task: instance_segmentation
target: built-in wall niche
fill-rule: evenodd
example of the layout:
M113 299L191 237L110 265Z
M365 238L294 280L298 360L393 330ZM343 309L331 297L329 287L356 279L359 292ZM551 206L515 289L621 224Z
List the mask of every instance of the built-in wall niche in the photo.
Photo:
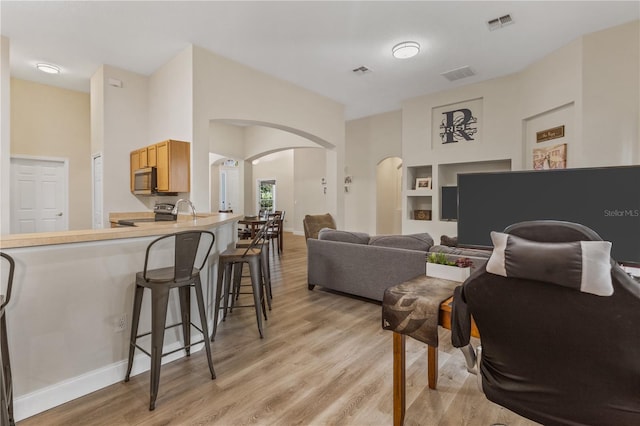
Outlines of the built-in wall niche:
M495 172L504 171L511 171L511 159L502 159L496 160L440 164L438 167L438 183L439 187L446 186L457 186L457 174L470 173Z
M423 165L419 166L408 166L406 176L406 187L407 191L420 191L422 195L431 195L432 183L432 171L433 169L431 165ZM430 185L424 185L428 181ZM422 187L421 185L417 182L422 182Z
M407 197L407 207L406 211L408 214L408 220L429 221L433 219L432 210L432 196L411 196L411 195Z
M439 197L439 219L445 221L453 221L457 220L457 189L458 175L468 173L511 171L511 159L501 159L497 160L479 161L474 162L454 163L440 164L438 167L438 189L437 193Z

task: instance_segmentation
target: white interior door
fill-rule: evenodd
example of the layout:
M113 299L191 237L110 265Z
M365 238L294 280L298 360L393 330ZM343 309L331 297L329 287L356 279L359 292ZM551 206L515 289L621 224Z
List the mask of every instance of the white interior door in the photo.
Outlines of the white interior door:
M11 233L24 233L62 231L68 229L67 195L68 189L68 165L66 160L54 159L44 159L21 157L11 157L11 183L10 193L11 215Z
M223 210L237 209L240 204L240 173L238 168L224 167L220 167L220 209Z

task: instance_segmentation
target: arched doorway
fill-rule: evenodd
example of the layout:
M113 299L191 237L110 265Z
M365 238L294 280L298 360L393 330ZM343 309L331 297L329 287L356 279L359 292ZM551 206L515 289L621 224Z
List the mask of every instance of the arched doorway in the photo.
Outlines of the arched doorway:
M401 203L402 197L402 159L398 157L390 157L381 161L376 167L376 234L400 234L402 229L402 207Z
M333 213L336 202L329 199L336 196L335 191L327 191L326 186L320 183L325 180L336 182L336 177L330 178L330 172L336 173L335 167L327 168L331 160L335 161L336 156L332 151L333 145L305 133L271 124L239 120L211 120L209 129L210 143L210 157L221 158L233 158L238 160L240 172L240 201L234 205L234 211L248 215L257 214L260 209L258 199L260 181L276 181L278 186L276 203L278 210L287 211L284 228L302 234L302 220L305 214L316 214L329 211ZM211 168L211 205L220 208L216 202L222 192L216 190L223 180L218 174L215 168Z

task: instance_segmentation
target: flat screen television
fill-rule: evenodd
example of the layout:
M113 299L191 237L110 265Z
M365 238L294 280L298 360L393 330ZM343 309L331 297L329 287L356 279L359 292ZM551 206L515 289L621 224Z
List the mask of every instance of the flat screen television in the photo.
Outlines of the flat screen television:
M453 221L457 220L458 214L458 193L457 186L442 186L441 189L441 220Z
M640 183L640 166L613 167L462 174L458 175L458 242L461 246L491 248L490 231L503 231L507 226L521 221L551 219L575 222L588 226L599 234L604 240L612 242L612 257L621 264L640 265L640 192L637 188Z

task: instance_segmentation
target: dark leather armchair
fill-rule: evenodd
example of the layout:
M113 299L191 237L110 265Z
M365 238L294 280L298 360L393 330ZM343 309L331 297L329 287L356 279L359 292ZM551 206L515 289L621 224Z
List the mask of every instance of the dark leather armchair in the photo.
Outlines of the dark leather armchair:
M512 225L501 234L492 233L494 251L487 265L475 271L465 283L456 289L453 309L452 344L463 349L470 371L477 371L480 387L488 399L527 418L546 425L640 425L640 283L629 276L611 259L601 238L591 229L577 224L553 221L534 221ZM481 336L481 347L477 359L469 338L470 316L475 320Z

